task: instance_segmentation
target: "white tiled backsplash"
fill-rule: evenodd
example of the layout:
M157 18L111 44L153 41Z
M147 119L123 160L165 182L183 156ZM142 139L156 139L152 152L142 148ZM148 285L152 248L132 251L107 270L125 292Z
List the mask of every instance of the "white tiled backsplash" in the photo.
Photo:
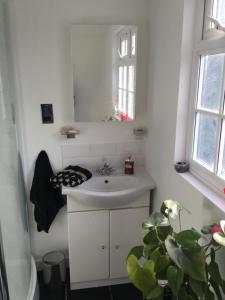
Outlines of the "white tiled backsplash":
M63 167L70 165L79 165L93 170L102 165L105 160L109 163L116 168L123 168L124 164L124 160L131 154L135 162L135 167L145 167L144 150L145 145L143 141L135 141L133 142L107 143L85 144L62 145L62 157Z

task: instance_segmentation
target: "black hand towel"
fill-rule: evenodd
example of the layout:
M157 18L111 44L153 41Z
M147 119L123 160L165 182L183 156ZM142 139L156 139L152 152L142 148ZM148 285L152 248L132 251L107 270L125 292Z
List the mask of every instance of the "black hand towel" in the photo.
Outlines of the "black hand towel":
M92 173L88 170L79 166L68 166L63 170L57 173L55 176L51 177L51 179L50 180L54 188L60 188L62 185L68 187L74 187L81 184L86 181L90 179L92 177Z
M30 193L30 198L31 202L35 205L34 212L35 220L37 224L37 229L40 233L40 231L44 231L48 233L50 227L55 217L60 209L65 205L65 201L63 197L59 188L54 188L50 182L50 178L54 175L47 153L45 151L41 151L38 156L36 161L33 181Z

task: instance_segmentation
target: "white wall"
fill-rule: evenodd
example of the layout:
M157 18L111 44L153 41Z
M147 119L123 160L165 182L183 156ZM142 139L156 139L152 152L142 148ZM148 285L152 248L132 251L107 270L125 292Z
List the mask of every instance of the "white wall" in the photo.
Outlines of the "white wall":
M26 164L26 176L29 190L32 178L34 162L39 151L45 149L48 153L54 169L62 168L61 145L69 143L79 143L129 141L134 139L132 133L133 124L76 123L75 127L81 130L81 134L75 141L65 141L59 134L59 127L73 123L72 85L70 69L70 30L71 24L79 23L84 24L124 24L139 25L139 39L143 38L148 29L148 0L37 0L14 0L14 16L16 25L18 66L21 83L21 91L24 111L25 135L27 147ZM45 252L55 249L67 249L67 231L65 209L62 209L52 227L49 234L37 233L33 217L32 205L30 208L31 238L32 253L37 257L41 257ZM137 124L145 123L145 108L147 73L146 57L147 53L146 47L147 41L146 38L139 49L142 54L138 62L138 67L142 75L137 84L137 101L141 104L137 108ZM54 107L55 121L54 125L41 125L40 103L53 103Z
M189 33L194 32L192 18L194 1L188 0L150 0L150 29L149 82L148 119L149 139L146 154L148 169L156 183L157 187L155 195L155 209L158 209L162 201L168 199L173 199L179 201L192 212L192 216L185 214L184 219L184 223L185 227L191 227L195 226L199 228L204 224L209 224L213 222L225 217L224 213L221 212L206 199L189 184L184 181L174 170L174 162L178 100L181 96L185 97L186 85L181 91L180 86L180 76L187 76L186 84L188 84L187 70L191 63L191 48L188 54L187 49L192 41L192 37ZM177 151L179 159L181 158L179 151ZM183 22L183 16L185 16L185 22ZM182 144L183 140L181 137L180 141ZM186 15L189 11L191 15ZM222 261L224 267L224 258ZM182 32L184 35L182 39Z

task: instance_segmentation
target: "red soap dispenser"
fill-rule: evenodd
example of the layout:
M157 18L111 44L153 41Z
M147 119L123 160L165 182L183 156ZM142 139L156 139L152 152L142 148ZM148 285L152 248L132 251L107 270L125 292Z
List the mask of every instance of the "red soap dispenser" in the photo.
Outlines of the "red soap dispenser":
M125 167L124 172L126 175L130 175L134 174L134 161L131 157L131 155L129 155L127 159L125 161Z

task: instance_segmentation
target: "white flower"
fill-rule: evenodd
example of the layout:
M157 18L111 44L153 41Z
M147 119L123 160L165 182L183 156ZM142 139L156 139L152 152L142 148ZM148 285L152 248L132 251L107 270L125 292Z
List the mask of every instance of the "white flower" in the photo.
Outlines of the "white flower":
M212 230L213 239L220 245L225 246L225 220L222 220L220 223L220 225L215 226Z
M173 200L166 200L163 203L163 205L162 209L164 214L169 217L173 219L174 219L178 216L179 212L182 208L180 204L177 202Z

